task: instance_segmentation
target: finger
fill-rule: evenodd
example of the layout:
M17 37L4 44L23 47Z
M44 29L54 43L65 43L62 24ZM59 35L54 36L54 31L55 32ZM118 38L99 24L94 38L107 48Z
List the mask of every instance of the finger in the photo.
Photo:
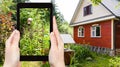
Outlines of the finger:
M53 32L52 31L50 35L51 45L51 49L57 48L57 44L55 36Z
M11 42L12 44L13 37L15 33L15 29L10 36L6 41L6 46L5 44L6 47L10 46Z
M58 42L59 42L60 38L59 40L60 36L59 38L60 35L57 27L55 16L53 18L53 31L56 37Z
M57 39L58 47L63 49L64 47L64 45L61 37L60 36L57 26L55 16L53 18L53 29L55 36Z
M20 38L20 32L17 30L15 30L15 34L13 36L12 46L18 47Z
M55 16L53 16L53 31L58 31L56 20Z

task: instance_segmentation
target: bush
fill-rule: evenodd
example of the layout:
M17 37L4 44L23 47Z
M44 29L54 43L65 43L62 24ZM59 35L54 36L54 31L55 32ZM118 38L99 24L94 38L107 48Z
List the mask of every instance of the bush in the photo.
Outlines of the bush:
M71 49L75 50L75 56L74 54L75 60L79 61L77 62L82 62L84 60L89 57L93 57L89 49L90 48L88 48L85 46L76 45L72 45L71 48Z
M112 58L108 61L111 63L108 64L112 67L120 67L120 57L116 57Z
M12 27L13 23L11 19L11 15L9 13L8 15L4 14L0 14L0 61L3 61L4 56L4 52L5 42L6 40L9 36L12 31Z

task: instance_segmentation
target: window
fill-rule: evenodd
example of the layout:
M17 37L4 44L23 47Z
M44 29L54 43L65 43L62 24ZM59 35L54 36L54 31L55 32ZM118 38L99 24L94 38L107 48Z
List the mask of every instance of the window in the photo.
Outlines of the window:
M100 37L101 36L100 32L101 34L100 25L96 24L97 25L93 25L91 28L91 37Z
M87 5L89 6L84 7L84 16L91 14L92 14L92 5Z
M81 25L78 29L78 37L84 37L84 29Z

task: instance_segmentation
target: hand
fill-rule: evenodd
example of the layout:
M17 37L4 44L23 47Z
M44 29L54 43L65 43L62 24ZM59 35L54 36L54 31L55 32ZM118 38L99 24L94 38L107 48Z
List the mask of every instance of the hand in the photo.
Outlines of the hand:
M19 67L19 62L20 64L19 59L20 59L19 46L20 35L19 31L16 30L15 29L7 40L5 46L5 61L3 67Z
M51 32L50 36L51 42L51 46L49 54L49 62L51 67L65 67L64 58L64 44L60 36L59 31L58 31L55 17L53 17L53 32Z

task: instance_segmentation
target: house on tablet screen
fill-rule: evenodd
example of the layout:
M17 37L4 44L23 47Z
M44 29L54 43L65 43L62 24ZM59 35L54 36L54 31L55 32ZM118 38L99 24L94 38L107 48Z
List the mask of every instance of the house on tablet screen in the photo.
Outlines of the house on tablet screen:
M70 23L71 26L73 26L73 29L74 39L76 43L80 43L80 44L84 43L88 43L92 46L107 48L112 50L119 49L120 49L120 6L117 7L117 6L120 1L116 0L102 0L102 2L98 5L92 5L92 2L89 0L80 0L74 14Z

